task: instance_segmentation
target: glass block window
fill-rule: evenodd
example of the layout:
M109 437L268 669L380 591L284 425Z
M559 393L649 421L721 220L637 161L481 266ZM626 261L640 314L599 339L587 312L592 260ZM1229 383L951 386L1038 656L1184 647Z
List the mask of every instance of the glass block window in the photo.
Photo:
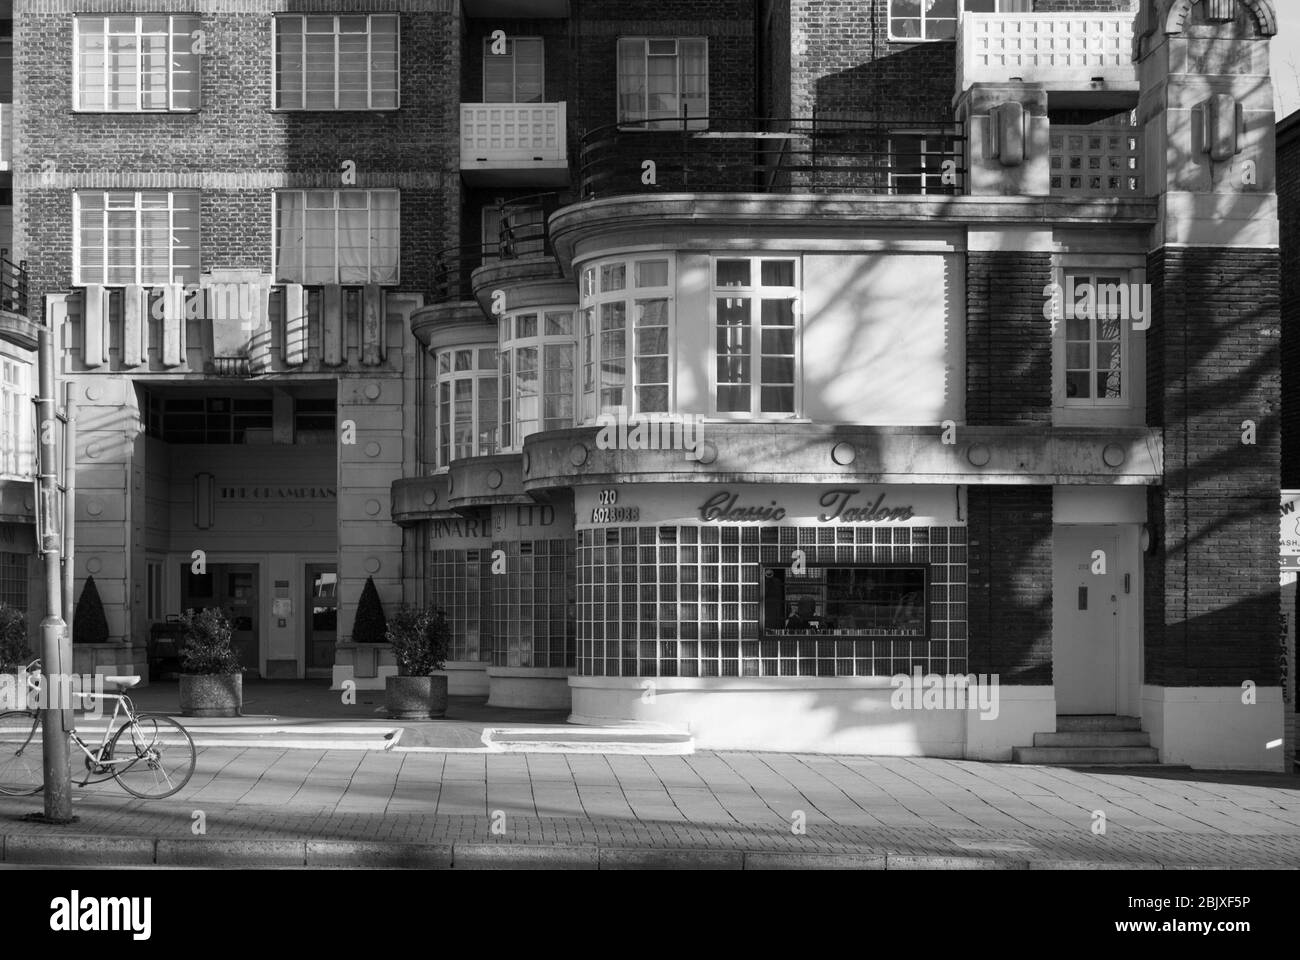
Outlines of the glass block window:
M433 549L430 554L428 586L430 603L445 611L452 635L449 661L486 661L490 659L492 648L491 551L486 549Z
M499 450L498 397L498 352L496 346L464 345L437 351L434 360L435 375L432 386L435 400L430 417L425 422L433 425L433 443L426 437L426 450L432 450L434 465L439 468L447 467L453 459L496 454Z
M575 662L576 636L575 602L576 593L575 546L572 538L516 542L493 542L492 551L501 550L506 554L506 574L484 575L484 582L492 590L494 619L492 663L497 666L526 667L572 667Z
M735 525L594 528L578 531L578 675L592 676L893 676L920 667L925 673L965 673L967 656L967 533L965 527L812 527ZM765 632L766 607L776 594L765 586L766 570L786 563L795 548L805 551L810 566L899 568L870 590L859 575L838 575L834 585L823 582L824 600L841 622L888 617L889 629L856 629L850 635L813 631L783 633ZM917 633L918 601L927 607L928 630ZM924 599L916 598L917 575L904 570L925 570Z
M575 368L577 348L574 326L575 318L572 308L556 310L548 309L508 315L500 324L502 362L501 368L502 450L519 450L527 436L540 430L566 429L573 426L576 395Z
M589 421L602 414L669 413L673 405L673 317L672 262L666 257L608 261L585 267L580 280L581 306L577 316L582 354L582 418Z
M1052 124L1050 138L1050 190L1053 195L1117 197L1138 197L1144 195L1140 131L1136 127L1072 126Z
M363 15L283 15L274 17L275 38L274 105L279 110L369 110L396 109L399 105L399 17L395 14Z
M74 195L74 220L77 226L74 256L74 285L155 285L173 283L198 283L200 268L200 192L192 190L146 190L142 191L77 191Z
M29 613L28 600L28 556L22 553L8 552L0 552L0 602Z
M799 283L796 259L740 258L717 258L713 264L713 306L715 337L715 414L722 416L792 416L796 414L797 330L799 311Z
M74 17L75 109L93 112L194 112L200 108L200 67L202 51L201 19L196 15L95 16L81 15Z
M35 442L32 400L32 364L13 357L0 355L0 475L30 479L35 474Z

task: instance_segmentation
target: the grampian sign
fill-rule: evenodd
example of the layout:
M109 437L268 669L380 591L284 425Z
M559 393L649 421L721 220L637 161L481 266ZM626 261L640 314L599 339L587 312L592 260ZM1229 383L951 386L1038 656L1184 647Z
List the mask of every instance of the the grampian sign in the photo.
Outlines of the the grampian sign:
M238 486L217 486L217 498L222 501L324 501L336 499L336 489L332 487L302 486L247 485Z

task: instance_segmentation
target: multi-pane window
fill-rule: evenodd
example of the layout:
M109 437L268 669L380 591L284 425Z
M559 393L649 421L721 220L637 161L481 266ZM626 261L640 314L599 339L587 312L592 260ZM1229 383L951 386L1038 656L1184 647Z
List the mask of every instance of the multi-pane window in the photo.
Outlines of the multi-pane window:
M959 165L957 146L952 135L938 132L930 133L904 132L891 134L889 142L890 178L891 194L937 194L954 195L958 193L957 169Z
M497 385L498 351L490 347L461 346L438 351L435 362L436 376L435 387L437 400L435 406L437 467L446 467L455 459L498 453L498 396Z
M28 581L28 556L23 553L5 551L0 553L0 602L29 614Z
M275 192L275 276L277 281L310 284L394 284L398 282L400 215L398 190L295 190Z
M31 477L34 472L34 443L30 378L31 364L0 354L0 476Z
M541 103L544 98L544 45L541 37L514 37L503 41L502 53L493 52L494 40L484 39L483 68L483 103Z
M889 17L889 31L891 39L907 41L932 40L953 40L956 36L958 20L963 12L993 13L1033 12L1033 0L890 0Z
M196 15L148 15L140 16L78 16L74 18L75 80L75 106L77 110L102 112L197 111L200 105L200 60L205 39L201 31L201 19Z
M630 413L667 413L670 409L670 340L672 299L669 260L664 258L606 262L584 269L581 284L582 307L579 316L582 351L583 419L622 409Z
M146 433L170 444L245 444L270 442L273 423L273 402L270 396L219 397L215 396L175 396L158 398L151 396L149 416L146 420Z
M143 191L77 191L74 200L74 214L77 227L74 284L131 285L135 284L198 283L200 264L200 196L198 191L147 190Z
M793 415L796 411L796 323L798 312L797 262L792 259L747 258L743 259L721 258L714 260L713 291L715 346L716 413L723 415Z
M399 106L399 17L395 14L369 15L284 15L275 17L274 107L282 110L371 110L394 109Z
M501 373L502 449L518 449L528 435L541 430L565 429L574 425L575 377L575 359L574 316L571 309L535 311L508 316L501 324Z
M691 120L690 126L706 126L708 114L708 63L707 40L703 38L621 38L618 42L618 117L620 123L636 124L643 128L672 127L672 121Z
M1130 289L1127 274L1068 274L1065 286L1064 346L1065 356L1064 385L1067 406L1105 406L1125 403L1126 396L1126 324L1132 308L1129 302Z

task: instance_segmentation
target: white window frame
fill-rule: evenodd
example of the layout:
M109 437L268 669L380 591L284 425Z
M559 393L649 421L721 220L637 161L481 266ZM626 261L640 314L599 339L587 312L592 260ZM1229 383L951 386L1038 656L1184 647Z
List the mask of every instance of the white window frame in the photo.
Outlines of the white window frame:
M754 255L737 252L718 252L709 257L709 368L710 416L722 419L771 421L797 420L803 418L802 334L803 330L802 258L796 254L770 254ZM751 370L749 411L719 411L718 398L717 299L730 295L750 299ZM765 290L777 294L767 299L792 299L794 366L793 410L788 412L761 412L762 389L761 304L766 295ZM722 287L717 285L717 269L718 261L745 260L751 263L751 285L742 287ZM794 263L793 286L769 287L762 283L761 269L764 262Z
M925 4L928 0L921 0L922 5L920 13L921 29L921 37L901 36L895 33L895 19L911 20L916 18L895 16L893 8L893 0L887 0L888 37L891 42L904 43L922 43L953 42L954 37L926 37L926 23L946 21L948 17L927 18ZM995 0L995 11L977 11L978 12L1014 13L1032 13L1032 0ZM962 17L966 12L966 0L957 0L956 22L959 24ZM1030 10L1022 9L1027 4Z
M334 193L335 226L334 277L329 283L350 286L364 286L364 282L341 280L338 244L339 232L338 219L341 208L338 204L339 193L363 193L370 195L381 193L390 193L396 196L395 212L398 234L393 279L382 284L387 287L400 285L402 245L401 232L401 190L394 188L345 188L341 189L321 188L304 188L302 189L273 190L271 200L271 270L273 278L278 278L279 224L279 196L290 193L329 192ZM370 227L371 242L368 246L367 275L374 270L373 222ZM274 284L295 283L300 281L276 279ZM366 208L368 213L374 209L368 198ZM314 281L304 285L315 286L321 285ZM304 228L304 246L306 239L306 229Z
M890 192L894 195L939 195L950 196L959 194L961 190L961 178L958 170L958 183L951 185L942 184L943 171L942 166L945 159L960 160L955 149L950 156L944 157L931 146L944 142L955 143L956 134L934 130L895 130L890 133L888 143L890 168L889 177ZM920 170L916 172L895 172L897 160L899 156L898 144L903 138L919 141ZM898 189L899 181L915 181L919 176L920 182L919 194L912 191ZM927 166L927 161L937 160L939 165L933 168Z
M376 14L322 13L284 13L273 15L271 58L271 102L273 111L301 112L393 111L401 108L401 15L394 13ZM305 38L303 43L303 59L301 79L302 106L284 106L280 104L281 94L279 83L279 41L282 25L293 19L298 22L299 36L306 37L306 18L333 16L334 58L333 70L334 86L334 105L330 107L310 106L306 105L307 65ZM367 103L365 107L339 105L339 18L350 18L366 16L367 60L370 68L367 72ZM394 75L395 79L394 100L392 105L374 106L375 80L373 40L376 33L375 22L380 20L393 22L394 50Z
M35 416L33 407L35 364L29 360L0 351L0 436L4 441L0 448L0 476L12 478L31 479L35 473ZM10 383L7 368L19 371L19 377L26 382ZM11 426L13 437L9 436Z
M648 252L642 254L599 260L582 265L576 270L580 283L580 307L575 313L575 336L578 346L575 368L575 386L578 397L578 417L581 422L590 422L602 415L615 415L621 410L628 416L641 415L637 389L641 385L637 372L635 307L638 300L665 300L667 304L668 356L667 411L643 411L647 416L675 414L677 390L676 257L668 252ZM624 403L619 406L605 406L601 400L602 337L600 323L601 305L621 301L626 311L624 346ZM667 265L665 284L656 286L637 286L637 263L663 263ZM602 268L624 265L625 286L621 289L601 289ZM586 367L587 363L585 313L591 311L592 362L593 388L586 390Z
M141 245L143 211L142 196L166 194L168 200L169 234L167 277L164 282L197 283L201 269L201 251L202 226L201 218L193 238L200 253L195 258L189 275L178 272L176 252L187 248L177 243L177 197L182 195L194 197L194 209L201 211L201 191L195 190L76 190L73 195L73 286L96 284L118 287L129 285L155 286L161 281L143 278L143 249ZM135 230L135 252L134 277L129 281L108 280L108 273L108 194L134 194ZM96 193L105 197L102 227L105 243L101 277L89 278L83 274L81 233L83 196Z
M201 71L202 55L193 53L193 45L197 42L192 32L202 30L202 17L196 13L171 15L161 14L148 15L79 13L73 16L73 33L72 56L73 62L72 107L74 112L93 113L195 113L201 109ZM110 106L108 52L105 46L104 87L104 105L100 107L82 107L83 90L81 62L82 25L91 19L103 21L104 37L123 34L108 34L109 20L132 18L135 22L134 36L136 40L135 98L136 106L129 108ZM146 34L143 30L143 19L166 16L168 24L166 61L167 86L165 107L143 107L143 73L140 60L140 41L143 36L156 36L153 32ZM185 72L177 70L177 58L193 57L194 91L194 102L192 106L177 106L175 78ZM188 45L188 50L177 50L179 37ZM190 28L178 30L178 21Z
M1120 358L1121 389L1119 398L1072 398L1068 396L1068 303L1068 279L1073 276L1077 283L1087 282L1096 284L1099 279L1117 279L1120 284L1145 283L1145 271L1122 267L1079 265L1053 268L1053 281L1062 292L1062 311L1053 322L1053 394L1058 406L1070 411L1105 410L1127 410L1133 406L1134 396L1132 381L1135 375L1133 320L1120 317ZM1090 392L1095 389L1097 337L1096 320L1092 318L1090 330Z
M573 386L569 394L573 413L564 429L579 422L580 404L581 353L578 330L579 316L571 307L557 306L523 309L509 313L501 319L499 357L510 357L498 363L502 373L502 387L498 391L502 415L509 406L511 443L504 443L505 416L499 415L498 421L502 426L500 449L503 453L522 450L525 439L535 433L557 428L547 426L545 413L546 389L546 351L548 347L571 347L573 360ZM534 427L526 435L521 432L516 390L518 373L517 354L519 349L535 348L537 352L538 412ZM548 315L567 317L570 324L570 334L548 334L545 329ZM532 336L516 336L518 318L536 316L537 330ZM509 392L505 388L505 372L507 361L509 365Z
M499 392L500 376L500 359L497 344L470 343L441 348L433 352L434 388L433 419L433 460L437 470L446 470L454 460L466 459L457 455L455 436L457 424L455 413L455 384L464 381L471 381L471 446L470 457L487 456L501 452L501 429ZM480 416L483 410L482 383L489 380L498 388L492 403L495 419L496 440L486 450L481 441L481 432L486 423ZM444 456L442 438L442 413L444 406L442 391L444 384L447 388L448 427L447 446ZM461 351L470 351L473 367L463 370L455 370L455 355ZM489 367L482 364L482 351L491 351L496 365ZM443 357L447 358L447 370L443 370Z
M629 36L617 38L616 45L615 68L616 73L615 94L615 114L622 129L633 131L641 130L648 131L670 129L681 126L681 113L683 78L682 72L683 60L679 45L683 41L701 42L704 47L704 77L703 110L699 117L691 116L686 125L687 129L707 129L710 106L710 66L708 37L698 36ZM621 83L622 71L621 50L623 43L639 42L643 45L646 64L645 85L646 97L649 97L649 47L652 42L672 42L676 45L673 57L676 61L676 117L650 118L648 99L643 101L640 116L622 116L622 96ZM661 53L653 56L666 56Z
M545 85L546 71L545 40L542 36L525 35L507 37L510 52L505 54L495 54L491 53L492 37L485 37L483 44L483 71L481 95L483 103L495 102L504 103L546 103L546 89ZM541 53L540 61L542 82L539 100L533 101L522 101L518 99L518 62L515 44L521 40L531 44L536 44ZM513 99L506 101L487 101L487 61L509 59L512 67L512 89Z

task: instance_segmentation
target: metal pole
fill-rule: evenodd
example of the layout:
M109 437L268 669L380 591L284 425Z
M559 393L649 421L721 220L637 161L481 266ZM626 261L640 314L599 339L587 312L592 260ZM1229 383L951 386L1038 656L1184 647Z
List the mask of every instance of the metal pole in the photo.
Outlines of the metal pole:
M68 731L72 713L59 708L71 706L60 702L68 689L71 660L71 646L65 621L60 614L63 601L61 585L57 460L58 451L54 348L52 330L44 329L40 331L39 378L40 395L37 401L40 464L39 473L41 512L41 528L38 532L45 565L47 615L41 623L43 685L45 696L42 712L45 794L45 818L48 822L72 822L70 759Z
M63 570L63 615L69 637L73 635L74 624L75 548L76 405L72 383L66 383L64 392L65 396L64 410L66 421L64 440L63 476L64 497L62 566Z

